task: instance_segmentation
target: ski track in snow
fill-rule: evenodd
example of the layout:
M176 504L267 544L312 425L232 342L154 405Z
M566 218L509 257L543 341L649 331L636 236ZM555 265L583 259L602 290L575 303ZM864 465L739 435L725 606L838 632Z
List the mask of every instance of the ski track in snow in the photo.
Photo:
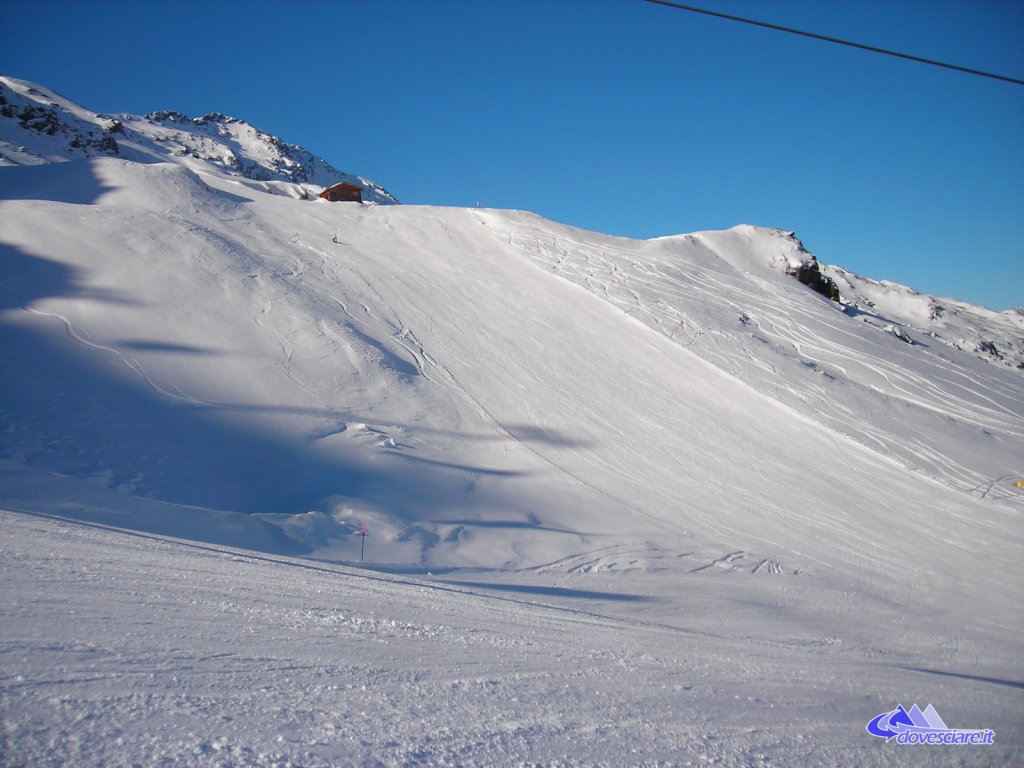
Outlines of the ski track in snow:
M177 391L173 392L155 383L138 360L128 357L115 348L103 345L90 340L85 332L77 330L68 318L60 314L38 310L31 307L23 307L25 311L38 316L53 318L61 322L69 338L83 347L107 353L116 358L124 367L143 380L148 388L158 395L192 405L201 405L206 406L210 404Z

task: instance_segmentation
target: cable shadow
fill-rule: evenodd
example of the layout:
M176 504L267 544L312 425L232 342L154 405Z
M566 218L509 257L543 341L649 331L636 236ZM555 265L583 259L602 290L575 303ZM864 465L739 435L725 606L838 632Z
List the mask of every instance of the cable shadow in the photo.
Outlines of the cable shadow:
M494 469L471 465L435 460L392 451L388 455L409 462L479 475L510 478L523 476L527 473L519 471Z
M120 340L116 342L116 347L141 352L152 352L174 354L207 355L215 355L219 352L213 349L192 345L168 343L142 340Z
M529 424L510 423L501 425L507 432L511 438L519 442L539 444L555 447L578 449L586 449L592 447L592 443L576 439L557 430L545 428ZM459 438L470 441L490 442L501 441L502 437L491 434L474 435L470 434L462 434ZM419 429L426 434L439 431Z
M429 521L433 524L496 529L512 529L533 530L577 535L581 532L557 528L547 527L538 522L515 520L508 520L448 519L438 519Z
M445 583L475 589L481 589L558 598L610 601L629 602L652 602L651 598L646 596L633 594L574 589L550 586L515 584L446 580Z
M1024 690L1024 682L967 674L926 668L900 665L899 668L909 671L954 678L1009 687Z

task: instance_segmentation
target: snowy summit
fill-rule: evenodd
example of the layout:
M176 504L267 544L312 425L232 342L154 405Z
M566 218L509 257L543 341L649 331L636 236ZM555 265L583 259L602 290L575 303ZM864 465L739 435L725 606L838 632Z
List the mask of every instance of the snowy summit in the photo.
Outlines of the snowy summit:
M0 150L0 165L31 165L95 157L115 157L142 163L175 162L197 173L215 173L261 183L248 185L262 191L304 196L337 183L348 182L363 187L366 202L397 203L396 199L375 182L340 171L299 146L285 142L254 127L244 121L218 113L192 118L175 111L154 112L144 116L97 114L83 108L44 87L12 78L0 78L0 117Z
M998 312L860 276L817 260L790 231L751 226L636 241L575 229L527 212L400 205L380 184L338 170L306 151L225 115L97 115L35 84L0 78L0 490L4 760L15 765L826 765L997 764L1021 757L1023 594L1018 565L1024 536L1024 312ZM951 726L991 730L993 743L955 747L901 746L869 733L866 724L917 700Z

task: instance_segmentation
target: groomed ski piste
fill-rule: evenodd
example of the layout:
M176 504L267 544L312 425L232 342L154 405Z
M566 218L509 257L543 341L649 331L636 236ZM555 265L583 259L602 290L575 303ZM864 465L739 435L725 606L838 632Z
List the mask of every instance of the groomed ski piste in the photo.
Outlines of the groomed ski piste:
M844 298L834 303L786 274L811 258L792 233L752 226L638 242L580 230L526 212L397 205L375 184L375 204L329 203L314 196L328 181L294 181L258 153L267 143L222 115L201 124L203 146L177 134L160 155L167 119L118 116L117 153L64 150L61 134L27 133L14 115L0 133L0 304L0 760L7 765L389 766L394 765L1011 765L1022 760L1024 594L1019 567L1024 506L1024 316L925 296L822 264ZM983 746L899 746L866 732L872 718L910 703L932 704L950 728L992 729L995 743ZM35 99L67 120L111 124L37 86L4 78L8 102ZM269 170L261 180L218 153L215 124L236 155Z

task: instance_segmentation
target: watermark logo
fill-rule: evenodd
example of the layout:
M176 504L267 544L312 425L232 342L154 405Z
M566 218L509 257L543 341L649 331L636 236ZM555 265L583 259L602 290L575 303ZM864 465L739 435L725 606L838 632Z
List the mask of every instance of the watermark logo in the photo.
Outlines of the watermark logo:
M908 711L901 704L897 709L880 714L868 723L867 731L874 736L905 745L992 745L994 740L994 732L990 729L952 729L947 726L930 703L923 712L915 703Z

